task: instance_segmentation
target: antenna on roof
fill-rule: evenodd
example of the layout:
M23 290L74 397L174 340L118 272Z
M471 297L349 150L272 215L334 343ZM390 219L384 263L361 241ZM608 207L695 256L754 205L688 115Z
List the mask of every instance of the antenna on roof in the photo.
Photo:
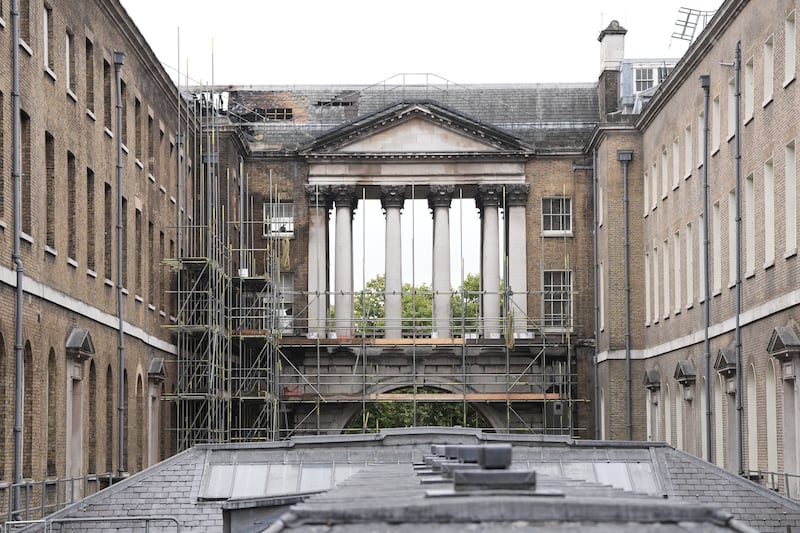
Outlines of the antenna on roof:
M691 43L694 39L699 25L700 33L704 29L708 22L714 15L716 11L705 11L684 7L678 9L678 16L675 23L675 27L671 39L685 40Z

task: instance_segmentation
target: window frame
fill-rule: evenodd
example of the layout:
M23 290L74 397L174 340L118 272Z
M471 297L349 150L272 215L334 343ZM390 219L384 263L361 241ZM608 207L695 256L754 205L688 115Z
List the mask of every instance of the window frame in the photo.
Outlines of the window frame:
M277 201L275 202L263 202L263 222L262 237L269 238L269 237L294 238L295 215L294 214L294 202L290 201Z
M572 198L567 196L546 196L542 198L542 218L541 220L543 237L558 237L573 236L572 223L572 209L571 202ZM561 208L560 212L553 212L552 207L559 204ZM558 222L558 229L553 229L554 222Z

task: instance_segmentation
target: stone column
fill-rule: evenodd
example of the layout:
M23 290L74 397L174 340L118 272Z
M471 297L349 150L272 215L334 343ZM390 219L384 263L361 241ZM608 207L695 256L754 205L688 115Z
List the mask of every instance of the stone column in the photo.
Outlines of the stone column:
M355 186L345 185L336 185L332 189L336 212L335 259L335 318L334 325L337 338L349 337L353 336L353 260L352 237L352 220L357 201Z
M429 207L433 213L433 263L432 267L433 295L433 319L432 338L451 338L451 299L449 210L455 187L448 185L431 185L428 200Z
M529 189L529 184L514 184L506 187L505 203L508 220L508 278L506 290L510 292L509 312L512 320L513 333L522 337L527 331L527 259L526 236L526 212Z
M499 238L499 208L502 191L501 186L495 185L479 185L476 202L481 214L481 229L482 241L481 264L482 309L483 333L485 338L499 338L501 333L499 282L500 277L499 266L500 253Z
M312 338L325 338L327 334L326 329L329 302L327 293L328 283L328 248L327 243L328 215L330 207L330 194L329 187L310 186L306 187L309 210L308 267L308 324L307 337Z
M405 198L405 187L401 185L381 186L381 203L385 213L386 219L385 250L385 339L396 339L402 337L402 264L401 241L401 211L403 207Z

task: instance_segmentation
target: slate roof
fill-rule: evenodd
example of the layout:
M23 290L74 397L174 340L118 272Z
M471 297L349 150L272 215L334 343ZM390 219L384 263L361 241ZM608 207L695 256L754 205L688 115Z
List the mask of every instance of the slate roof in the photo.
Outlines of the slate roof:
M335 128L401 103L425 101L433 102L462 114L480 123L505 131L542 151L582 150L599 119L598 89L596 83L528 84L492 84L476 85L387 83L365 87L353 85L232 87L226 89L228 118L234 124L247 123L245 138L253 151L295 151L313 142L315 138ZM269 120L267 110L291 109L291 120Z
M591 531L636 531L627 519L642 513L674 512L674 504L690 510L703 503L701 515L686 515L686 530L664 523L661 531L703 531L748 530L737 528L737 522L763 532L781 532L800 526L800 504L663 443L604 441L575 441L564 437L504 435L459 428L420 428L403 430L384 430L380 434L351 436L301 437L279 442L206 445L189 449L60 511L48 518L106 518L107 522L63 525L60 530L133 530L132 524L114 524L112 518L155 515L176 517L183 532L222 532L224 509L246 504L247 498L236 500L203 491L224 482L225 465L241 465L241 471L252 473L255 464L279 472L284 484L289 471L299 477L282 498L266 492L261 499L276 505L276 516L284 516L286 531L318 531L299 518L291 524L291 514L284 515L288 505L303 499L295 493L320 493L293 507L294 517L335 507L341 516L356 515L368 494L391 503L393 491L409 491L430 519L441 520L446 509L463 509L464 518L483 511L490 530L503 531L510 527L505 518L518 525L515 517L527 523L525 531L572 531L564 521L556 528L545 529L519 514L517 499L501 500L478 509L474 500L426 501L410 466L430 453L431 444L470 444L508 442L513 444L512 470L535 470L548 488L565 492L563 499L601 508L617 506L619 514L602 523L586 521L577 513L572 524L593 525ZM401 509L388 503L385 510L362 518L349 529L331 529L326 531L371 531L369 517L387 531L419 531L424 529L404 522ZM300 481L305 467L315 467L326 483L337 481L335 488L317 489L311 479ZM338 480L323 477L326 466L348 465L349 473ZM434 529L443 532L464 530L442 523ZM150 527L171 532L167 523L155 524ZM579 508L575 504L563 507L565 513ZM529 496L524 496L527 508L534 503ZM362 490L362 496L354 496L353 490ZM497 509L507 510L507 514L497 515ZM622 513L627 508L633 515Z

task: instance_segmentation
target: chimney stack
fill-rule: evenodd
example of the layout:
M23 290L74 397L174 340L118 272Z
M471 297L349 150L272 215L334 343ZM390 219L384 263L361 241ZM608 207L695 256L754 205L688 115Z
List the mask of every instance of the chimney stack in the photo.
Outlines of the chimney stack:
M601 66L602 70L598 86L601 116L607 119L609 114L614 113L619 110L619 99L621 67L624 54L624 38L627 30L620 26L617 20L612 20L606 29L600 32L598 40L601 44Z

